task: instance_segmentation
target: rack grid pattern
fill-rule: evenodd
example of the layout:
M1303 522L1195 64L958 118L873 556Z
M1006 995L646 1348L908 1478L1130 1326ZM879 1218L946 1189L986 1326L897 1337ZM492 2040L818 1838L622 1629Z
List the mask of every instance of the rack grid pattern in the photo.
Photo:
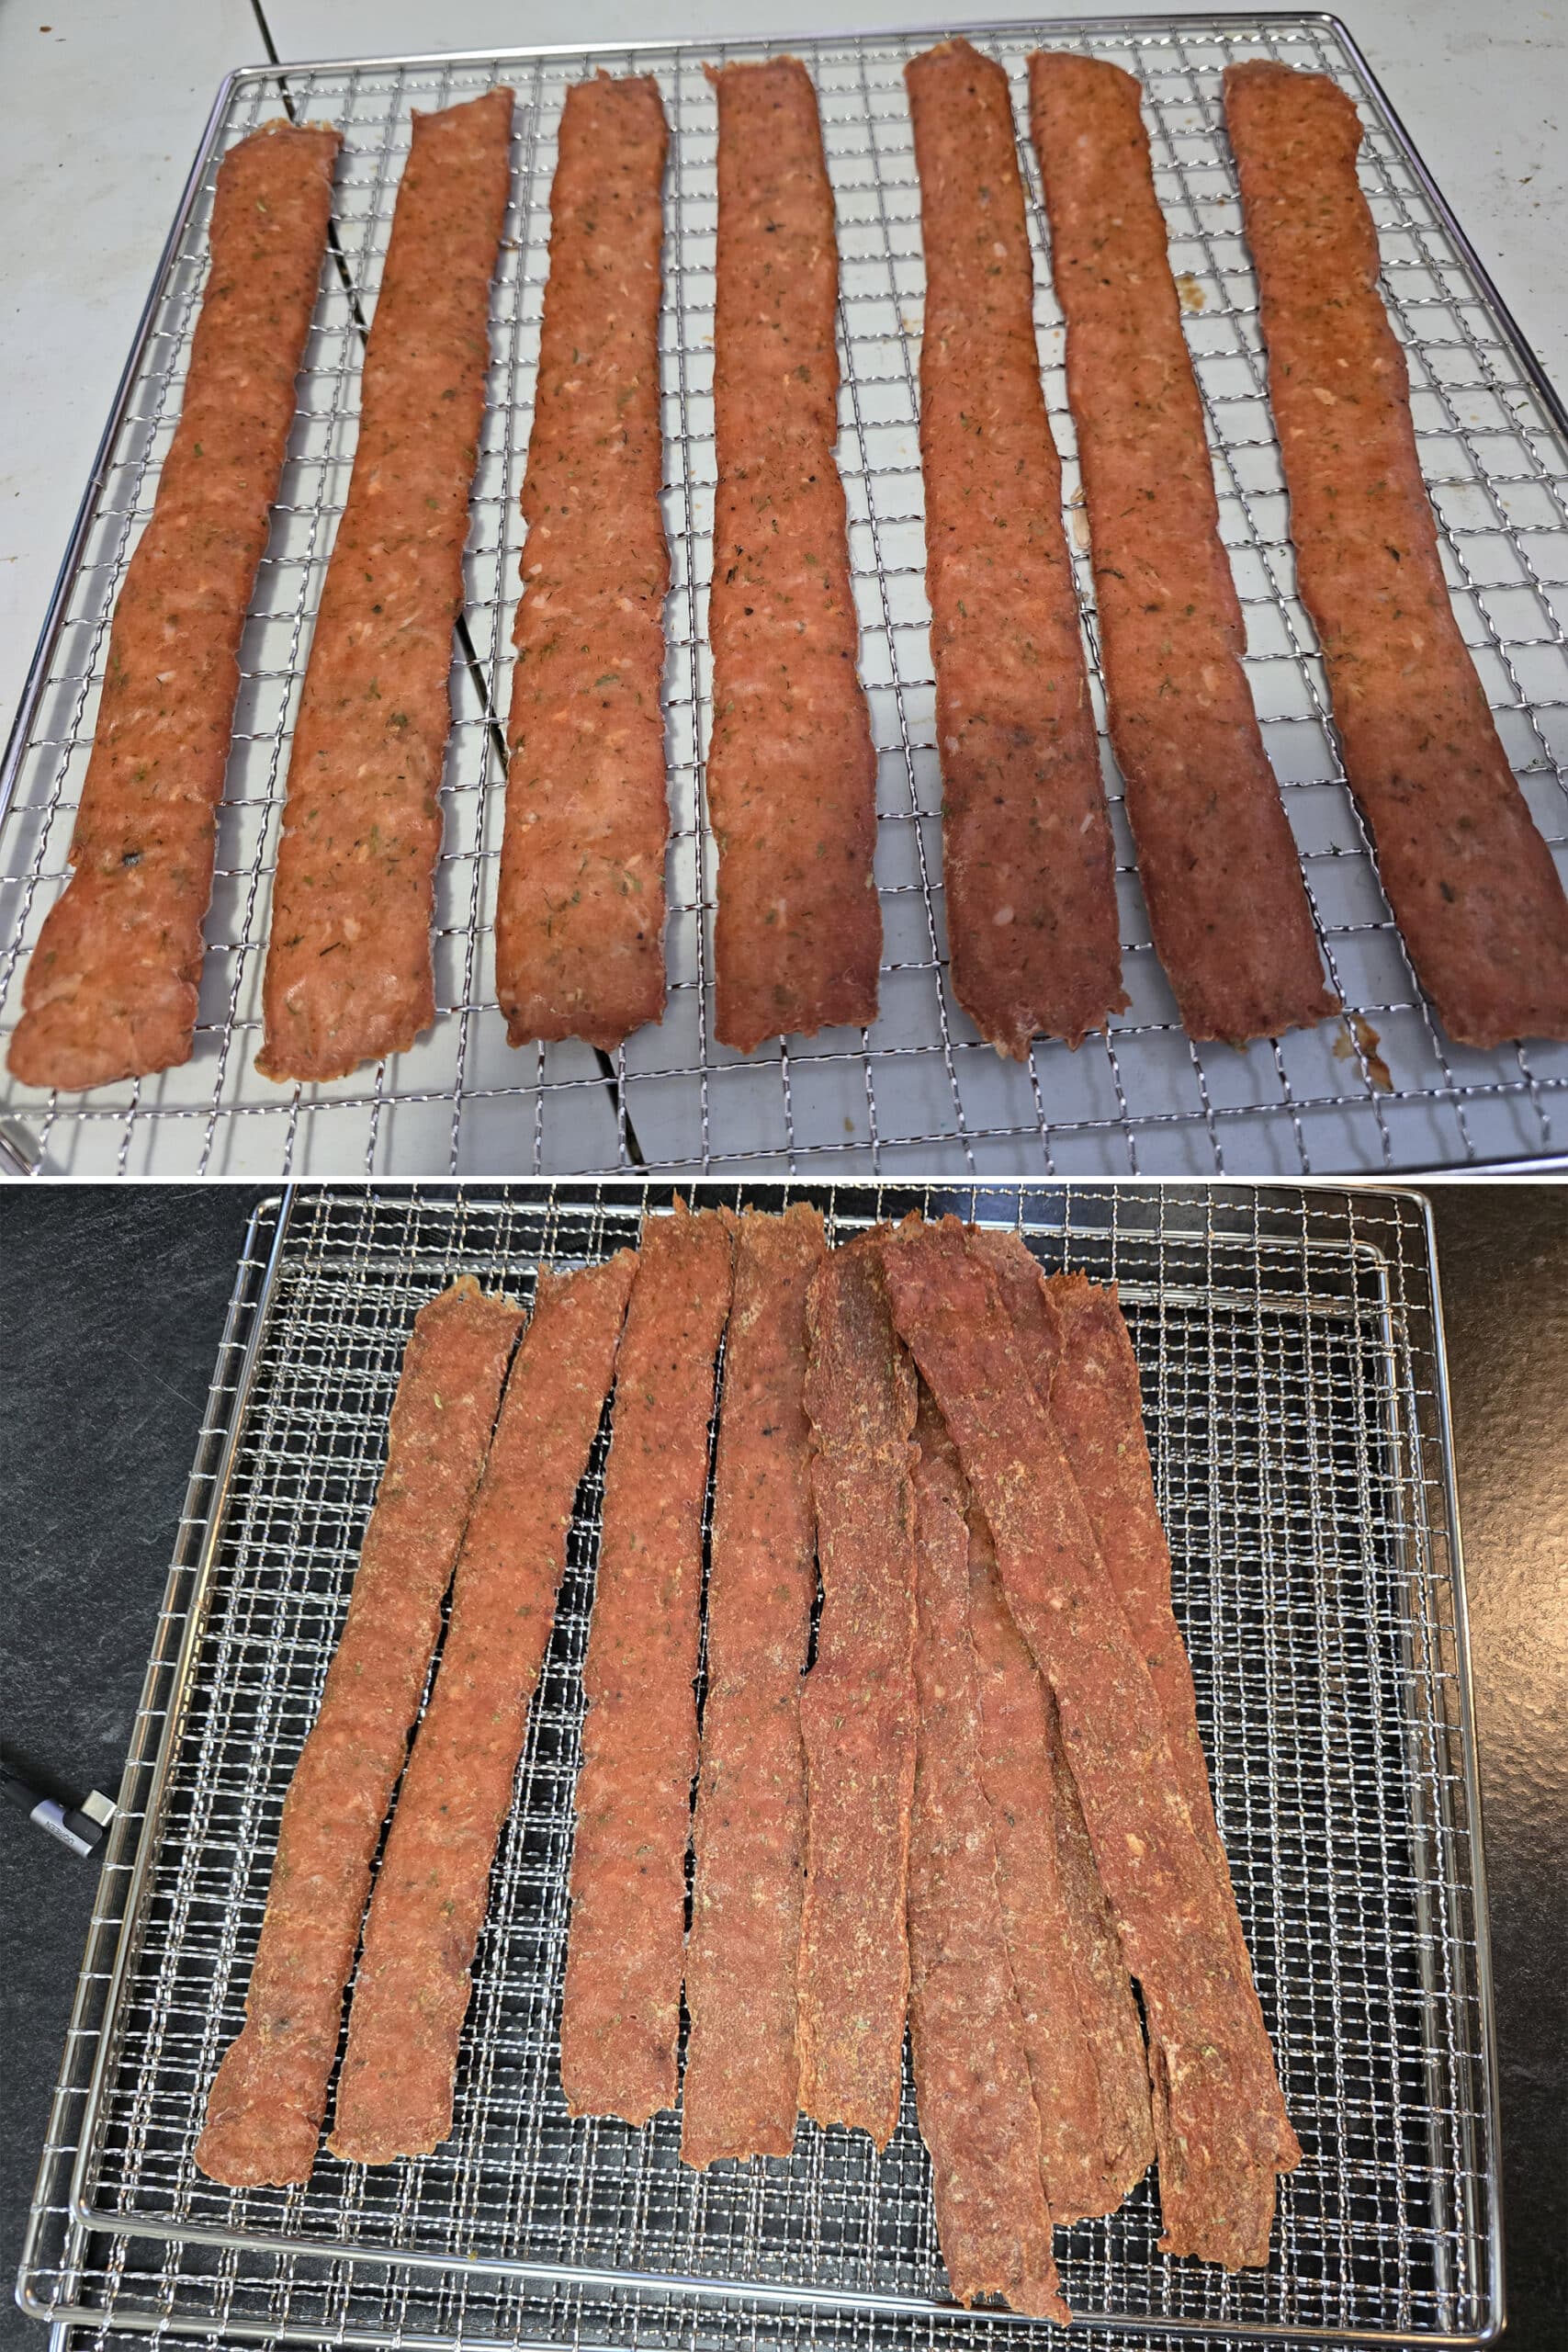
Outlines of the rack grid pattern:
M1077 1052L1040 1040L1027 1067L1001 1062L956 1007L948 984L916 395L923 276L903 63L928 36L803 42L820 97L842 254L840 424L863 655L879 754L877 876L886 939L877 1023L736 1056L713 1039L711 932L716 858L702 799L710 667L705 639L714 475L711 402L716 116L704 61L766 52L740 44L247 70L227 84L181 217L0 788L0 1034L15 1025L27 956L60 888L91 739L112 606L179 409L217 164L226 148L280 108L344 130L334 225L279 505L247 628L194 1059L182 1070L77 1097L0 1090L9 1158L78 1174L426 1175L677 1170L918 1174L1343 1172L1536 1158L1568 1150L1568 1045L1476 1053L1446 1040L1415 982L1344 779L1312 630L1299 601L1247 258L1218 96L1224 64L1265 53L1332 74L1358 98L1368 131L1361 169L1382 237L1386 298L1410 357L1416 418L1456 604L1535 819L1568 858L1568 442L1562 413L1348 37L1330 17L1194 17L1015 28L981 36L1022 92L1027 51L1052 39L1116 60L1139 78L1213 451L1223 522L1247 619L1250 680L1302 856L1325 959L1348 1017L1244 1050L1189 1043L1152 947L1114 764L1106 747L1130 1009ZM657 74L672 125L661 337L671 585L666 692L672 820L668 1013L610 1059L579 1044L511 1048L493 993L492 919L503 804L505 707L557 123L566 86L594 66ZM518 91L513 199L492 308L492 362L457 646L436 915L437 1025L410 1052L331 1086L281 1088L256 1076L262 964L292 721L355 438L363 332L374 303L412 109L456 103L504 78ZM1091 582L1036 170L1024 140L1039 337L1104 738Z
M592 1261L636 1234L669 1193L567 1185L491 1199L307 1193L279 1235L265 1212L242 1272L83 1976L23 2270L31 2308L106 2326L378 2345L622 2343L662 2348L832 2346L998 2352L1029 2323L947 2301L910 2086L896 2139L879 2159L863 2136L801 2124L791 2158L682 2169L674 2116L642 2130L566 2116L556 2058L581 1690L600 1491L597 1456L581 1495L560 1608L494 1876L461 2061L454 2138L432 2157L371 2171L321 2155L307 2187L232 2194L201 2179L191 2162L208 2084L240 2019L286 1786L319 1697L373 1497L400 1356L416 1306L462 1270L527 1296L536 1267ZM1496 2181L1488 1984L1464 1651L1427 1235L1419 1204L1397 1195L1080 1190L819 1191L835 1238L913 1206L1020 1224L1043 1263L1119 1280L1133 1329L1219 1818L1304 2163L1285 2184L1269 2268L1235 2277L1161 2257L1152 2180L1117 2215L1057 2235L1066 2296L1079 2317L1111 2331L1275 2332L1292 2341L1480 2341L1497 2316Z

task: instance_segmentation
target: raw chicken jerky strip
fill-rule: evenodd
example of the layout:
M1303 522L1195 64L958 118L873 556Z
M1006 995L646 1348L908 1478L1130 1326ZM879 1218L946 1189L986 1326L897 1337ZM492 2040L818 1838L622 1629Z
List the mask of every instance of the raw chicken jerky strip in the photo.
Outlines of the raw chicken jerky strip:
M1114 2211L1155 2155L1143 2035L1126 1969L1090 1864L1088 1883L1064 1872L1058 1855L1061 1810L1046 1717L1055 1705L1013 1622L1002 1593L988 1530L978 1512L971 1512L969 1563L970 1625L980 1692L979 1771L995 1836L997 1879L1042 2135L1042 2165L1053 2218L1059 2225Z
M387 258L364 360L361 418L348 497L333 548L292 747L264 986L265 1038L256 1068L272 1080L323 1080L347 1075L362 1062L408 1049L435 1017L431 930L441 824L438 797L450 725L452 632L464 603L463 560L489 357L488 304L508 194L513 93L504 87L440 114L413 114L412 148L399 191Z
M1241 658L1247 647L1242 613L1224 545L1202 411L1184 335L1135 80L1115 64L1065 52L1030 57L1031 120L1050 220L1052 273L1066 322L1066 378L1087 500L1111 736L1122 772L1153 937L1189 1035L1237 1043L1316 1022L1338 1009L1326 988L1294 841L1267 756Z
M1060 467L1043 404L1032 318L1033 284L1007 74L964 40L928 51L906 66L919 180L927 288L920 359L920 435L943 805L943 875L953 991L978 1029L1002 1054L1023 1060L1039 1031L1077 1043L1123 1005L1112 847L1063 517Z
M966 1495L955 1454L928 1393L922 1393L917 1427L919 1453L915 1471L918 1620L915 1653L919 1740L908 1876L909 2012L918 2119L931 2159L938 2237L954 2298L966 2308L980 2295L1003 2295L1013 2311L1068 2322L1057 2278L1041 2158L1041 2132L998 1885L998 1856L981 1773L980 1698L970 1634Z
M210 266L176 430L161 471L153 511L132 558L114 612L94 745L71 846L72 882L46 919L24 982L24 1012L8 1052L11 1075L26 1084L75 1091L184 1064L192 1049L215 848L215 808L221 795L239 681L239 647L296 403L295 381L316 296L340 136L334 130L271 123L229 152L218 173L209 234Z
M338 2045L343 2003L369 1893L371 1864L407 1748L439 1630L441 1608L489 1448L505 1373L523 1317L508 1300L485 1295L465 1276L417 1314L390 1415L387 1460L317 1717L304 1744L284 1805L266 1907L248 1992L244 2030L224 2055L210 2091L195 2161L207 2177L233 2187L304 2182L310 2174Z
M682 2095L682 2158L690 2165L792 2152L798 2104L797 1973L805 1862L807 1797L799 1703L816 1584L808 1430L804 1403L807 1293L825 1251L820 1213L800 1203L777 1218L748 1211L740 1219L717 1441L707 1606L706 1687L694 1837L695 1867L684 1985L690 2027Z
M1065 1745L1130 1968L1142 1986L1148 2022L1166 2251L1239 2267L1267 2262L1277 2174L1297 2159L1280 2142L1279 2082L1250 1986L1239 1976L1223 1887L1178 1786L1160 1701L1111 1589L1055 1428L1034 1390L992 1277L951 1218L938 1227L907 1223L884 1252L893 1316L947 1420L976 1503L990 1528L1008 1607L1058 1700Z
M727 1211L691 1216L678 1200L672 1216L648 1219L618 1362L614 1430L606 1474L595 1595L583 1675L587 1706L577 1792L570 1917L560 2032L562 2085L570 2113L609 2115L638 2126L676 2103L678 2032L684 1938L685 1867L698 1742L694 1685L699 1658L703 1507L707 1476L715 1361L731 1304L733 1220Z
M1517 784L1450 602L1415 439L1405 360L1380 299L1378 236L1355 169L1361 131L1353 102L1327 78L1261 61L1226 69L1224 101L1239 174L1245 226L1256 269L1300 588L1322 645L1348 781L1373 833L1380 875L1416 971L1451 1037L1483 1048L1529 1035L1568 1037L1568 899Z
M495 1847L510 1806L529 1712L553 1622L574 1504L608 1394L637 1259L624 1250L604 1264L564 1277L540 1272L532 1315L513 1366L456 1573L450 1619L435 1685L400 1790L365 1929L329 2147L345 2160L377 2165L434 2150L450 2134L459 2039L470 1996L470 1968L485 1914Z
M917 1379L889 1316L875 1233L832 1252L811 1285L806 1403L812 1428L812 1481L823 1599L816 1658L799 1699L808 1784L807 1859L799 1984L800 2106L815 2121L866 2130L881 2148L897 2125L908 1979L906 1908L916 1733L912 1657L916 1603L910 1438L916 1414Z
M856 672L859 633L850 578L844 493L835 462L838 264L833 207L813 85L794 58L710 71L719 114L714 402L718 474L709 622L715 680L705 789L720 857L716 926L716 1033L721 1042L748 1052L769 1037L875 1019L882 923L874 885L875 761L866 700Z
M663 470L658 350L666 120L654 80L600 76L569 89L560 123L536 401L522 503L526 527L509 726L506 811L496 917L497 988L512 1044L577 1036L609 1051L664 1009L664 854L669 825L660 684L669 558L660 504Z

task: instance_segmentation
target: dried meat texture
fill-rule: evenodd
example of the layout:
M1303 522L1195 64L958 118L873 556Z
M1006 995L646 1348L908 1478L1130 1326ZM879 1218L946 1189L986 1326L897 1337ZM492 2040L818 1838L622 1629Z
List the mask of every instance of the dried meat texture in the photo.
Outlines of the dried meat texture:
M491 1450L464 1537L438 1673L400 1790L366 1925L329 2146L344 2160L376 2165L432 2151L450 2135L459 2044L497 1841L508 1814L533 1696L549 1640L575 1503L614 1376L615 1359L637 1261L623 1250L604 1263L562 1277L540 1271L531 1317L510 1372Z
M1061 1350L1061 1334L1053 1301L1040 1267L1021 1233L1013 1229L973 1226L966 1229L970 1250L988 1267L1011 1321L1032 1384L1043 1400L1049 1400Z
M983 1035L1004 1055L1025 1060L1032 1036L1043 1031L1075 1046L1123 1006L1112 846L1063 515L1061 469L1044 407L1032 317L1033 281L1008 81L1004 70L963 40L941 44L906 66L919 181L927 288L920 358L920 439L926 509L927 571L943 798L943 875L953 993Z
M740 1220L717 1438L707 1604L706 1684L694 1837L695 1867L684 1983L690 2026L682 2094L682 2158L699 2168L718 2159L792 2153L798 2105L797 1970L805 1866L807 1795L799 1705L817 1582L805 1394L807 1293L826 1251L820 1213L798 1203L779 1218L747 1211Z
M809 1296L806 1405L812 1430L812 1480L822 1599L816 1657L799 1699L808 1785L807 1863L799 1974L800 2108L816 2122L863 2129L883 2148L897 2125L908 1977L906 1908L916 1739L913 1647L916 1612L911 1436L918 1401L915 1373L893 1329L881 1269L879 1237L873 1232L831 1253L814 1281Z
M1031 123L1044 188L1053 276L1066 323L1066 379L1087 503L1111 737L1122 773L1153 936L1189 1036L1235 1043L1315 1023L1339 1009L1326 987L1296 846L1268 759L1245 670L1246 628L1220 529L1213 469L1134 77L1111 62L1065 52L1035 53L1030 59Z
M522 503L526 527L509 725L506 810L496 915L497 990L513 1045L576 1036L607 1051L663 1012L664 857L669 826L661 679L670 562L660 503L663 469L659 362L662 192L669 131L655 81L600 75L568 90L559 130L535 410Z
M1126 1967L1089 1859L1088 1878L1061 1863L1059 1842L1073 1833L1060 1817L1075 1792L1058 1787L1066 1763L1054 1753L1049 1719L1055 1707L1006 1605L987 1527L977 1511L971 1520L968 1569L971 1634L980 1691L979 1771L993 1826L998 1884L1041 2128L1043 2170L1053 2217L1059 2225L1113 2211L1155 2156L1144 2037Z
M1041 2128L998 1883L998 1859L982 1773L979 1675L970 1635L967 1498L955 1455L928 1393L922 1393L917 1427L919 1452L915 1473L918 1625L915 1651L918 1748L908 1876L909 2013L918 2118L931 2160L938 2237L954 2298L966 2308L980 2295L1002 2295L1015 2312L1068 2322L1055 2268L1042 2161Z
M857 673L859 631L849 568L846 503L836 464L838 259L833 206L814 89L799 61L788 57L710 70L719 113L714 399L717 471L709 628L715 678L705 787L718 853L716 1031L722 1043L749 1052L769 1037L872 1022L876 1014L882 921L874 884L876 766L866 699Z
M614 1428L606 1473L594 1600L583 1675L586 1700L570 1884L571 1905L560 2031L561 2081L570 2113L615 2116L635 2125L676 2104L678 2034L684 1939L685 1869L697 1751L696 1703L703 1554L702 1532L716 1354L732 1301L733 1219L727 1210L691 1216L678 1200L672 1216L648 1219L618 1362Z
M1267 2263L1278 2175L1300 2159L1281 2109L1275 2064L1250 1985L1238 1973L1224 1889L1180 1792L1159 1697L1111 1588L1054 1424L1034 1389L994 1281L953 1219L934 1227L908 1222L884 1252L893 1317L939 1404L993 1540L1008 1608L1057 1699L1064 1741L1102 1882L1146 2010L1166 2251L1238 2267Z
M1224 109L1239 175L1245 229L1255 266L1300 589L1322 647L1348 779L1373 835L1379 872L1417 975L1451 1037L1483 1048L1528 1035L1568 1037L1568 898L1514 776L1450 598L1415 436L1405 359L1378 292L1378 235L1355 169L1361 131L1354 103L1327 78L1262 61L1225 69Z
M271 122L229 151L218 172L209 233L210 264L175 433L161 469L152 513L130 564L114 613L94 743L70 851L73 880L46 918L25 979L24 1012L9 1049L10 1074L25 1084L73 1091L152 1073L189 1060L197 1020L205 919L211 897L216 831L238 688L241 639L296 405L296 380L318 288L340 134Z
M344 1997L369 1894L372 1861L405 1756L440 1627L441 1611L491 1442L502 1385L523 1317L508 1299L485 1295L465 1276L417 1314L389 1419L387 1460L321 1701L285 1800L263 1927L248 1988L245 2028L225 2053L209 2093L195 2162L209 2177L235 2188L302 2182L310 2176L338 2045Z
M438 798L450 726L451 637L464 601L463 559L490 357L488 306L509 190L513 92L504 88L438 114L416 112L363 368L361 413L350 487L327 571L291 752L264 983L265 1041L255 1067L271 1080L327 1080L410 1046L435 1017L431 928L442 825Z

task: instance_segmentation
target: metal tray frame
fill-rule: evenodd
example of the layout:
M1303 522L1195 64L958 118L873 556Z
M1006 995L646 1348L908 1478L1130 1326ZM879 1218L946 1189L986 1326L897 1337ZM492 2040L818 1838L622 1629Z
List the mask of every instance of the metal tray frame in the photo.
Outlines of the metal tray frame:
M1160 1478L1187 1605L1202 1616L1217 1569L1183 1565L1184 1530L1265 1410L1226 1418L1225 1450L1195 1480L1190 1417L1224 1408L1224 1387L1280 1321L1278 1458L1253 1462L1233 1482L1239 1528L1253 1478L1280 1525L1307 1515L1313 1564L1276 1577L1245 1638L1273 1663L1250 1702L1213 1690L1215 1790L1268 2004L1289 1957L1280 1905L1327 1902L1307 1964L1332 1976L1333 2032L1314 2037L1294 1988L1277 2030L1302 2126L1354 2136L1358 2098L1380 2122L1361 2173L1337 2138L1337 2194L1371 2199L1371 2221L1341 2216L1334 2292L1268 2274L1263 2284L1151 2258L1153 2199L1119 2254L1100 2223L1069 2242L1064 2270L1084 2324L1129 2346L1160 2337L1477 2346L1499 2332L1503 2315L1492 1994L1464 1605L1430 1214L1416 1196L1309 1188L890 1187L805 1187L842 1231L916 1205L1020 1224L1045 1261L1118 1274L1138 1332L1152 1426L1170 1434ZM311 1428L356 1430L357 1470L329 1517L334 1597L301 1619L299 1598L263 1600L295 1691L292 1728L256 1734L241 1772L251 1809L281 1800L373 1489L374 1445L415 1301L464 1267L527 1290L531 1263L598 1255L670 1190L565 1184L496 1195L310 1192L258 1208L242 1257L101 1882L23 2256L23 2307L57 2324L243 2341L298 2340L431 2352L452 2342L616 2344L686 2349L919 2345L932 2352L1002 2352L1031 2323L877 2285L876 2267L931 2272L935 2249L910 2098L889 2158L855 2157L850 2135L803 2132L789 2163L741 2168L760 2221L741 2276L715 2271L702 2208L684 2244L701 2263L649 2263L655 2137L604 2125L569 2157L590 2178L630 2165L637 2181L639 2261L541 2259L485 2250L481 2146L375 2176L324 2162L329 2186L231 2200L156 2151L193 2062L176 2030L148 2020L146 1968L176 1989L201 1941L194 1879L173 1896L186 1925L171 1928L166 1865L200 1871L201 1836L183 1811L192 1755L221 1752L212 1708L247 1676L243 1638L215 1674L209 1645L234 1633L225 1613L261 1555L238 1570L262 1463L286 1447L307 1390ZM1307 1602L1329 1645L1359 1542L1353 1521L1389 1556L1364 1596L1374 1680L1330 1702L1373 1734L1402 1793L1375 1817L1380 1881L1408 1890L1409 1914L1383 1920L1388 1976L1414 1965L1404 2042L1389 2045L1390 2085L1321 2096L1320 2072L1367 2059L1350 2025L1358 1933L1377 1950L1376 1894L1361 1928L1336 1905L1348 1850L1294 1864L1279 1840L1274 1745L1302 1736L1290 1662L1292 1610ZM881 2197L890 2217L857 2277L803 2278L759 2257L769 2211L820 2191L826 2161L847 2205ZM549 1724L568 1724L589 1589L570 1586L520 1781L520 1819L537 1805ZM1362 2295L1357 2262L1386 2260L1384 2192L1394 2198L1403 2270ZM212 1981L206 2036L231 2031L238 1996ZM285 1539L308 1564L324 1539L302 1505ZM1288 1508L1277 1485L1292 1445L1314 1464ZM253 1931L228 1896L225 1969ZM1149 2311L1110 2308L1102 2290L1143 2284ZM1288 2219L1278 2242L1296 2262L1317 2243ZM270 1834L254 1817L246 1835L264 1885ZM516 1856L500 1864L492 1915L519 1883ZM1340 1324L1355 1330L1348 1374L1326 1350ZM1201 1694L1220 1673L1211 1648L1193 1644ZM1262 1506L1254 1544L1261 1560L1280 1539ZM396 2213L374 2208L373 2184L395 2177ZM524 2097L549 2103L536 2068Z
M715 859L701 786L708 681L704 612L711 498L711 106L699 62L784 44L604 45L246 68L224 82L181 201L69 548L0 775L0 1028L15 1019L25 954L62 877L113 598L167 437L202 271L211 180L221 149L266 112L348 115L349 143L291 453L245 643L195 1058L184 1070L79 1097L42 1096L0 1080L0 1164L72 1173L323 1176L677 1171L916 1175L1302 1173L1546 1161L1563 1154L1568 1044L1477 1055L1444 1038L1414 980L1346 786L1311 628L1296 596L1277 451L1213 69L1232 55L1274 52L1334 72L1362 107L1365 182L1383 234L1385 294L1410 354L1418 427L1457 605L1537 821L1568 851L1568 417L1350 36L1333 16L1262 13L972 28L1019 75L1028 45L1055 38L1117 55L1140 74L1176 258L1206 306L1188 322L1206 406L1224 526L1249 623L1250 671L1334 978L1355 1019L1237 1051L1187 1041L1156 957L1108 749L1130 1010L1077 1054L1041 1040L1025 1068L1003 1064L975 1035L948 989L915 413L921 264L901 60L935 33L803 40L821 91L843 252L841 442L866 674L880 752L878 874L886 937L879 1023L738 1057L712 1041L710 978ZM671 587L666 687L672 810L670 1012L611 1058L580 1046L506 1047L489 963L502 788L507 667L556 109L569 77L596 62L658 72L673 116L663 332ZM379 268L408 105L460 97L506 73L520 87L518 173L491 322L496 349L457 646L436 926L439 1022L412 1052L326 1088L277 1088L254 1077L261 958L289 731L333 519L342 504L357 400L357 353ZM1077 478L1035 164L1024 142L1042 361L1070 494ZM1103 715L1089 564L1076 553L1097 708Z

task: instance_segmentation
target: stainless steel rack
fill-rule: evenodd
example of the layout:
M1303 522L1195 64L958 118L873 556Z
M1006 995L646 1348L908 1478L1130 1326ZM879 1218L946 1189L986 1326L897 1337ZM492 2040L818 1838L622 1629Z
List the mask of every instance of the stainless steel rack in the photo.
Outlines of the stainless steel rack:
M179 213L96 469L0 781L0 1034L15 1025L27 956L60 888L94 724L110 611L173 429L201 283L214 174L226 148L281 108L344 130L335 220L283 489L247 629L194 1059L182 1070L81 1096L45 1096L0 1080L0 1159L71 1173L359 1176L697 1170L768 1174L1325 1173L1538 1159L1568 1151L1568 1045L1476 1053L1446 1040L1415 982L1344 779L1313 636L1298 599L1248 261L1218 98L1229 62L1266 54L1330 73L1357 98L1367 130L1362 174L1382 240L1384 293L1410 358L1416 418L1455 598L1522 786L1547 836L1568 857L1568 430L1562 409L1347 32L1327 15L1077 18L981 32L1021 89L1028 49L1054 40L1116 59L1139 77L1212 438L1224 525L1248 622L1250 675L1347 1020L1241 1051L1188 1042L1156 960L1108 748L1130 1010L1077 1054L1043 1040L1024 1068L999 1061L957 1009L948 986L916 397L923 272L903 64L932 34L802 41L819 92L842 249L840 437L866 678L879 752L877 865L886 944L877 1023L737 1057L712 1036L711 936L716 861L702 799L709 675L705 637L714 472L711 401L716 118L704 60L762 53L740 42L249 68L225 82ZM668 1014L610 1060L579 1045L512 1049L494 998L491 929L502 818L507 673L557 124L565 87L595 66L657 74L672 123L662 356L672 571L666 688L672 808ZM518 90L514 198L492 311L493 363L468 550L467 620L456 653L436 923L438 1024L413 1050L331 1086L276 1087L254 1072L270 886L299 684L355 441L361 343L378 285L412 109L452 104L504 78ZM1038 177L1025 144L1042 362L1070 496L1077 484L1059 315L1045 267ZM1083 544L1077 559L1091 662L1097 658L1091 583Z
M306 2187L232 2194L201 2178L191 2161L208 2084L240 2017L284 1792L321 1688L378 1473L388 1409L414 1307L461 1270L528 1295L536 1267L589 1261L630 1239L670 1191L569 1183L478 1196L310 1191L259 1212L243 1256L96 1906L23 2265L28 2308L95 2329L371 2346L626 2344L659 2349L998 2352L1032 2324L947 2302L911 2094L890 2149L802 2123L792 2158L683 2170L672 2116L645 2130L567 2118L555 2064L582 1651L592 1594L599 1488L596 1461L579 1501L560 1610L496 1868L461 2059L454 2138L432 2157L368 2172L321 2154ZM1304 2163L1285 2184L1269 2267L1236 2277L1161 2257L1152 2182L1110 2219L1057 2236L1074 2312L1120 2344L1263 2334L1289 2342L1479 2344L1500 2324L1497 2172L1486 1928L1442 1360L1426 1212L1411 1196L1289 1188L877 1187L814 1188L836 1237L914 1205L1020 1224L1042 1261L1119 1280L1134 1333L1221 1826Z

